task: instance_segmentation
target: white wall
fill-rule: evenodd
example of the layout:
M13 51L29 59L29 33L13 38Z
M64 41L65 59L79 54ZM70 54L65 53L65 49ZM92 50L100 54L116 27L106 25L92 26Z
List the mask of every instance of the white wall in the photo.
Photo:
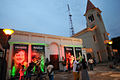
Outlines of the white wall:
M82 41L81 39L73 38L58 36L45 34L35 33L20 31L14 31L16 32L12 35L10 40L9 41L10 45L9 60L8 62L10 63L8 63L10 66L9 65L7 71L8 69L8 73L11 67L12 60L11 56L12 58L13 48L13 44L28 44L29 46L29 47L33 44L40 43L44 43L45 45L45 58L51 59L50 58L50 54L58 54L59 56L59 61L63 60L62 59L62 56L65 56L64 51L64 46L72 46L70 45L77 46L81 46L82 48ZM30 54L30 52L27 53Z

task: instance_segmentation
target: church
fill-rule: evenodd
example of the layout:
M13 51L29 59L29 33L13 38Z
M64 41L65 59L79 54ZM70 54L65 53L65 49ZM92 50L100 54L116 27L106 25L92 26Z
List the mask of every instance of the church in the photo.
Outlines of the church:
M109 41L108 35L109 35L106 30L104 24L101 14L102 11L99 8L95 7L93 3L89 0L88 0L85 14L84 15L86 18L87 24L86 22L87 26L86 24L87 27L81 31L73 35L72 37L77 38L81 38L83 41L83 47L86 49L88 58L92 57L95 58L96 62L100 62L109 60L108 59L108 55L109 56L111 55L110 48L107 44Z

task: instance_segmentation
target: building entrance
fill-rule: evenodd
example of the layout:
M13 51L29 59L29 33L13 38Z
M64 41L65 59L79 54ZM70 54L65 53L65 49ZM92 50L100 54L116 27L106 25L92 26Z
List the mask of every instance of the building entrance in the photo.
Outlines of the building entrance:
M59 70L59 59L58 55L50 55L50 60L53 65L55 70Z

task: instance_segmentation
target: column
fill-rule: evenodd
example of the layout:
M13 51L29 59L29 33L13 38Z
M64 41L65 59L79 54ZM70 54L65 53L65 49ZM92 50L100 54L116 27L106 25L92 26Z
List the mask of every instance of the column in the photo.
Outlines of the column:
M30 62L31 64L31 44L29 44L28 47L28 67Z
M13 44L10 44L9 56L8 54L9 58L8 56L8 63L6 77L7 75L7 79L10 78L11 74L11 70L12 62L12 58L13 48Z

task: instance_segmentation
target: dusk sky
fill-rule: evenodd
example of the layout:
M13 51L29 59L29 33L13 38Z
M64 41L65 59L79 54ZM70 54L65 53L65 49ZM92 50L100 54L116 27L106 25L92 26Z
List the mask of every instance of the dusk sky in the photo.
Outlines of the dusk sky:
M70 35L70 25L67 7L67 4L71 5L70 6L72 17L74 29L75 33L76 33L86 28L86 20L84 16L83 16L86 10L87 0L0 0L0 28L9 28L17 30L25 31L30 32L40 33L47 34L55 35L69 37ZM110 37L115 37L120 36L120 0L90 0L92 3L102 11L102 16L107 32L110 33Z

